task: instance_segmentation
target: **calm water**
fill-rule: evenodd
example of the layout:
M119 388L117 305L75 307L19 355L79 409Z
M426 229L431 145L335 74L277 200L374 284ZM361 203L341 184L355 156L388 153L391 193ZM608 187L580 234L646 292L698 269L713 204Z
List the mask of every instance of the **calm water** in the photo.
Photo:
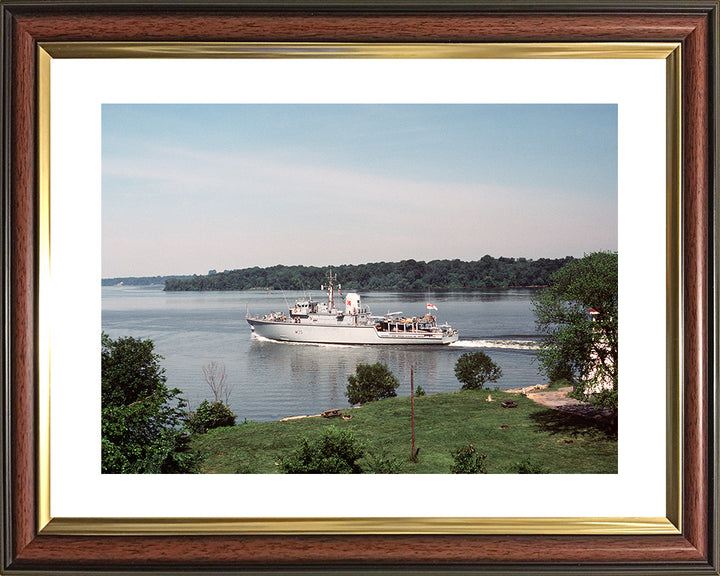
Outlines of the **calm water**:
M162 286L144 287L102 287L102 329L112 337L129 336L153 339L157 353L162 354L169 386L180 388L193 407L212 395L203 377L202 367L215 360L225 365L229 384L234 386L229 402L240 420L266 421L294 415L315 414L327 409L346 407L345 389L348 375L354 373L357 363L386 363L400 381L399 395L409 395L410 367L414 365L416 385L420 384L429 393L457 390L460 386L454 375L454 364L460 355L472 349L484 350L503 369L503 377L491 386L502 388L524 387L544 382L534 361L538 341L530 301L532 290L519 289L464 293L420 294L394 293L369 293L360 295L374 314L401 311L408 315L424 315L426 301L436 304L439 323L448 322L460 331L460 341L444 347L382 346L339 346L279 343L254 339L245 320L246 304L253 315L287 309L285 299L292 304L301 293L229 292L163 292ZM314 292L315 299L321 300L323 293Z

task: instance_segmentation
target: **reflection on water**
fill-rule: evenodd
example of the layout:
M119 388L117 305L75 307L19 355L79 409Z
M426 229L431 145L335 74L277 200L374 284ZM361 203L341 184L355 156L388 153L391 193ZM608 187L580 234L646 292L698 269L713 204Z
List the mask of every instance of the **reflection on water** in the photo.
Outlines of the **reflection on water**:
M165 293L158 287L103 287L102 327L111 337L128 336L152 339L165 367L169 385L181 389L194 406L210 395L203 378L202 366L214 360L225 364L229 383L234 386L230 400L232 409L243 419L261 421L302 414L316 414L327 409L348 406L344 395L348 375L353 374L358 363L386 363L400 381L399 395L409 395L410 366L415 368L415 381L429 393L457 390L460 386L454 375L454 365L460 355L467 351L484 350L502 367L504 376L495 384L502 388L528 386L543 382L533 361L538 343L530 300L531 290L501 290L467 293L408 294L392 293L373 293L361 295L374 314L403 310L405 314L419 315L424 313L426 301L436 304L439 322L448 322L460 330L460 342L444 347L382 346L343 346L277 343L253 337L245 319L246 306L254 313L285 310L301 293L251 292Z

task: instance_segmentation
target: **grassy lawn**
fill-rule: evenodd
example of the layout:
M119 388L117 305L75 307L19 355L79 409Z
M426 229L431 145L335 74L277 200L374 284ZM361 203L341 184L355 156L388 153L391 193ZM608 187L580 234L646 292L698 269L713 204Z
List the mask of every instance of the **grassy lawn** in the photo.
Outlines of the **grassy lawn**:
M493 402L487 402L488 391L462 391L415 398L416 447L419 451L417 463L410 461L411 430L409 398L394 398L366 404L359 408L344 410L353 417L347 421L340 418L307 418L282 422L249 423L215 430L192 437L191 448L203 456L202 473L278 473L277 459L292 452L301 437L316 438L325 427L349 428L365 446L368 454L359 462L366 467L373 456L394 457L402 461L401 473L448 473L453 461L451 452L467 444L473 444L478 451L487 453L487 473L517 473L519 463L527 459L542 466L551 473L617 473L617 436L593 421L543 407L521 395L491 391ZM503 408L500 403L507 398L517 402L518 408Z

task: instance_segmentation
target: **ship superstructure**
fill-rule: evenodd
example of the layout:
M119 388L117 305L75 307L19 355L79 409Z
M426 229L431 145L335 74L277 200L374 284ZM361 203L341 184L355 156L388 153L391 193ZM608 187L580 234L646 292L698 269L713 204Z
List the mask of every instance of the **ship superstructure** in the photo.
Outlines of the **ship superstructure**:
M270 313L260 317L252 317L248 314L247 319L252 331L258 336L278 341L335 344L431 344L440 345L449 344L458 340L458 331L447 324L438 325L436 317L430 313L438 308L427 303L425 316L407 317L400 312L390 313L384 316L372 316L369 309L363 305L359 294L353 292L344 295L344 304L340 309L335 305L336 277L330 270L327 280L320 288L327 293L327 302L318 302L309 297L297 300L287 313L281 312ZM339 292L342 286L336 285Z

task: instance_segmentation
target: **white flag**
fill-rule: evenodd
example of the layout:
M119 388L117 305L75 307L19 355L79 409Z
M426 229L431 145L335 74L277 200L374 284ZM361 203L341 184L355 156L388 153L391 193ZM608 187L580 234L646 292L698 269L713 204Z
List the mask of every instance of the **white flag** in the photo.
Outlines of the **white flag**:
M436 306L430 303L427 303L427 310L438 310Z

